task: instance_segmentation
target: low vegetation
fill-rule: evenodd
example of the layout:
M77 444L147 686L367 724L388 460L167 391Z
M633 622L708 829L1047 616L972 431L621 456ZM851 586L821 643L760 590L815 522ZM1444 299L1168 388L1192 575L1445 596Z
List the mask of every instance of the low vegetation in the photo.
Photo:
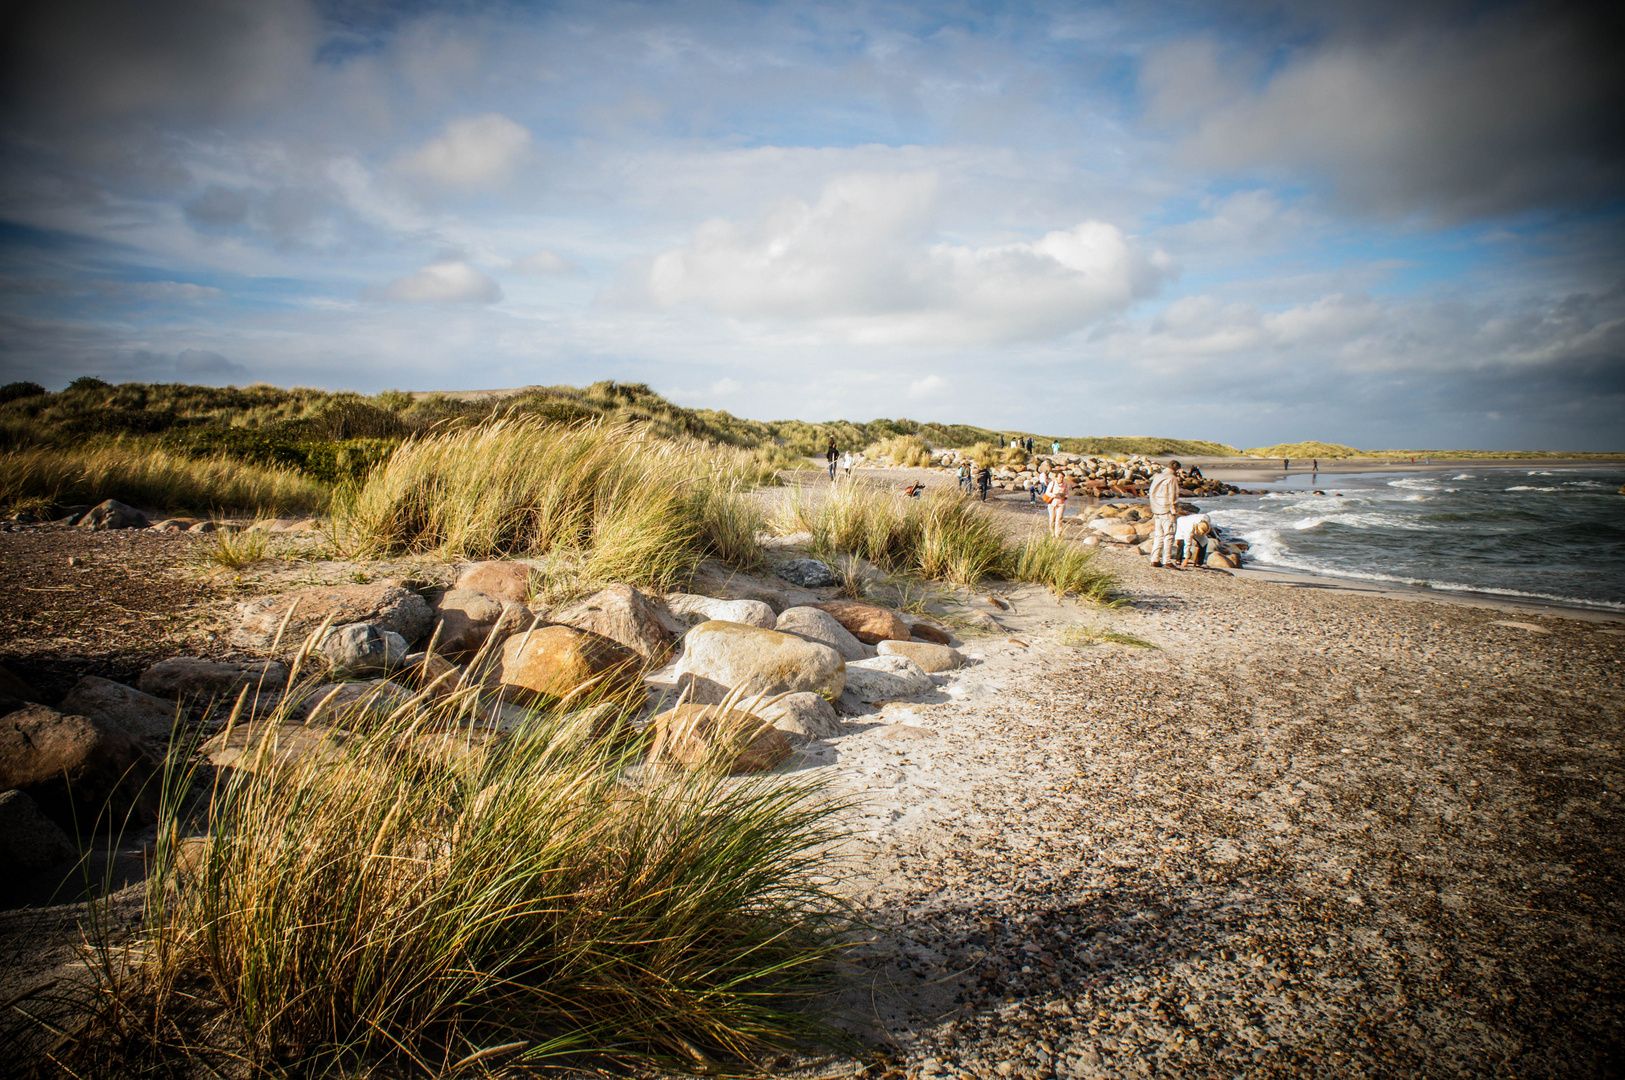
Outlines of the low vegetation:
M907 467L923 467L929 465L931 458L931 449L923 438L917 434L893 436L871 445L863 451L869 459Z
M385 716L352 711L332 734L303 727L285 703L252 721L266 736L194 806L183 798L204 777L177 771L169 775L142 927L135 941L95 941L90 1019L49 1052L66 1076L156 1073L181 1058L236 1074L350 1075L450 1075L480 1065L509 1069L591 1052L689 1070L714 1071L720 1062L752 1063L808 1037L830 1038L807 1010L806 996L827 984L841 909L818 883L837 805L807 781L772 775L742 780L708 768L646 773L633 785L624 778L644 752L640 741L597 710L536 713L505 737L476 725L477 687L434 699L425 694Z
M1005 548L998 574L1010 580L1039 583L1048 586L1056 596L1072 595L1100 603L1110 602L1114 597L1116 577L1094 566L1094 552L1075 543L1043 533L1036 533L1014 545Z
M116 498L131 505L167 508L174 511L281 514L314 514L327 510L332 488L291 469L250 465L225 457L194 459L136 442L118 441L84 450L43 448L14 451L6 456L4 473L0 475L0 504L17 508L55 508Z
M1250 456L1267 458L1308 459L1320 458L1333 460L1365 456L1361 451L1354 448L1337 444L1309 441L1259 448L1250 449L1244 452Z

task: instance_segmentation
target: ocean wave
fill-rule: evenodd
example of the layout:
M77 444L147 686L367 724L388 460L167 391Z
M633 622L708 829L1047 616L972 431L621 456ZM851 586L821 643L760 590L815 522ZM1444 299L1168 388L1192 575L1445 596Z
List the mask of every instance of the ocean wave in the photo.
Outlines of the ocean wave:
M1510 492L1517 491L1556 492L1561 488L1553 487L1520 485L1506 488L1505 490Z
M1253 561L1283 568L1305 570L1321 576L1388 583L1444 591L1551 602L1588 609L1625 612L1625 602L1594 600L1513 589L1386 574L1328 566L1300 558L1273 560L1261 553L1268 548L1255 544L1248 554L1253 556Z
M1457 481L1474 479L1475 477L1470 474L1461 474L1450 478Z
M1420 478L1404 478L1393 480L1388 482L1386 486L1404 488L1436 489L1439 483L1436 479Z
M1530 471L1526 472L1526 476L1551 476L1556 475L1552 472L1548 471L1540 471Z
M1610 489L1611 485L1595 481L1587 480L1582 480L1578 481L1570 481L1564 482L1562 486L1569 487L1577 487L1592 488L1606 490Z

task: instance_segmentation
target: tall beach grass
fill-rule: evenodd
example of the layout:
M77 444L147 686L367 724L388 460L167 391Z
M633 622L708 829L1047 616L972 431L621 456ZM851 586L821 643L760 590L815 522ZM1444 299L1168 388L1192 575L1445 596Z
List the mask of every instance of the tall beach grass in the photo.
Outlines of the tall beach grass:
M6 454L4 475L0 475L0 506L39 506L96 503L111 497L135 506L179 510L280 514L323 512L329 503L329 487L291 470L247 465L228 458L192 459L149 446L115 443L84 450L28 449Z
M715 556L748 567L761 559L755 535L762 525L761 512L742 494L772 474L748 453L650 437L633 428L611 428L589 423L563 429L531 418L506 418L404 443L353 495L336 506L337 536L361 553L435 552L476 558L557 555L577 565L585 580L618 581L659 589L679 583L703 557Z

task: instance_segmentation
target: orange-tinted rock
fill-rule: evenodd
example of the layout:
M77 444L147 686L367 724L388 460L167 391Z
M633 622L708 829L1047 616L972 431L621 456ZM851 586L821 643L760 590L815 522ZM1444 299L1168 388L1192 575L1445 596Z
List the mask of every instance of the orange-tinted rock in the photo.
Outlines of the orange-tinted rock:
M835 600L805 605L815 607L831 615L856 638L865 644L876 645L883 640L908 640L911 636L909 624L896 612L860 602Z
M792 748L785 734L751 713L709 705L685 704L654 717L647 733L650 743L648 758L651 764L714 768L734 775L769 770L791 756Z
M486 561L471 564L463 570L454 584L453 589L482 592L503 601L522 604L529 598L531 568L526 564L507 561Z
M653 603L636 589L624 584L614 584L568 606L551 611L548 617L550 622L601 635L622 645L654 664L664 663L675 639L663 624Z
M949 646L952 642L950 635L944 631L924 623L911 623L910 628L911 637L939 645Z
M589 700L643 692L639 674L642 664L637 654L618 643L600 635L561 625L547 625L512 635L503 644L496 676L506 700L518 703L546 703L578 695L581 700Z

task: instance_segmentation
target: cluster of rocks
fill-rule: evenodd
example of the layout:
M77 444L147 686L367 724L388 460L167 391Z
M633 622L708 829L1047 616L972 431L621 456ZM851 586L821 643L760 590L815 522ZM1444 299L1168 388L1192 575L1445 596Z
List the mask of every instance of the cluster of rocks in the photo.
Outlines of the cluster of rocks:
M200 750L217 767L251 767L251 749L274 731L280 755L322 751L363 718L419 712L466 722L488 740L500 739L540 707L597 709L607 725L630 716L628 736L644 739L651 767L709 766L737 774L776 767L801 743L842 733L841 715L926 692L965 661L948 632L881 606L832 598L834 574L815 559L784 563L781 582L707 571L696 579L724 595L647 593L620 583L556 608L531 599L530 565L505 561L468 564L450 586L409 579L314 587L256 597L237 604L230 642L256 659L228 663L176 656L148 667L131 686L87 675L53 709L13 676L0 690L0 862L32 873L75 850L71 837L141 828L156 819L156 778L186 724L218 729ZM290 677L290 670L319 672L317 678ZM818 592L793 582L828 582Z
M142 511L114 498L94 505L86 504L48 508L39 512L24 510L16 512L0 523L0 532L49 526L82 528L91 531L105 531L131 529L153 529L166 532L210 533L215 532L261 531L274 534L316 532L321 524L314 518L287 518L251 520L171 517L154 520Z
M1153 516L1145 506L1125 503L1110 503L1102 505L1086 507L1068 521L1088 530L1082 541L1085 545L1112 544L1133 547L1143 554L1150 554L1152 548ZM1214 525L1213 534L1219 541L1218 550L1209 553L1207 565L1222 568L1239 568L1250 545L1245 540L1224 536L1221 529ZM1200 508L1193 503L1177 503L1181 515L1201 513Z
M1047 474L1061 472L1068 476L1078 494L1100 498L1116 495L1130 497L1144 496L1151 479L1162 466L1158 462L1140 455L1132 455L1126 461L1063 452L1029 455L1021 468L998 463L991 468L992 487L996 489L1024 491L1043 480ZM1244 490L1222 482L1181 472L1182 493L1192 496L1247 494ZM973 459L963 450L942 450L933 455L933 465L954 470L964 464L976 465Z

